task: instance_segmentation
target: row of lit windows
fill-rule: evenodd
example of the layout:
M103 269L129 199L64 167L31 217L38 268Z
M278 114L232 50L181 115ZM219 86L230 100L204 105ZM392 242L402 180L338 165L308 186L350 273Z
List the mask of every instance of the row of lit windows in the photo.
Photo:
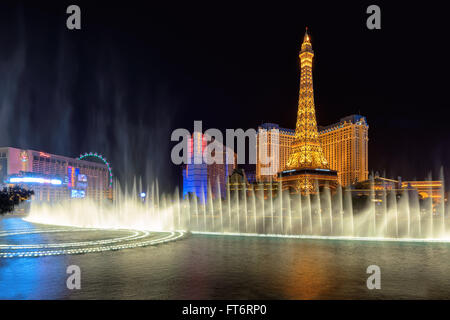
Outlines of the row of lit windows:
M56 164L62 166L66 166L66 165L74 167L85 168L83 169L99 170L103 171L107 170L104 168L100 168L96 166L89 165L71 162L69 160L69 162L62 160L53 159L40 157L36 156L33 156L33 160L36 161L43 163L45 162L49 164L50 163Z

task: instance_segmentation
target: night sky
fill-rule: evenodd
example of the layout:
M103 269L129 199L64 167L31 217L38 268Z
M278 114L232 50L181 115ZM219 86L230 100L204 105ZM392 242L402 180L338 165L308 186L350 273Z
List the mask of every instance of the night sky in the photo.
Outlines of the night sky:
M174 144L169 136L175 128L193 129L193 120L203 120L203 128L255 128L263 122L274 122L289 128L295 128L299 79L298 51L307 25L315 53L313 70L317 121L319 125L328 125L347 115L359 113L367 117L369 125L369 169L394 177L424 179L430 170L437 174L440 165L450 169L450 130L447 119L449 71L447 18L439 3L416 6L411 2L396 5L374 2L354 4L319 2L313 7L300 1L292 3L211 1L202 3L164 1L165 5L141 1L112 2L88 1L13 1L0 4L0 145L27 148L75 157L84 151L96 151L108 157L118 178L137 175L149 179L158 177L164 190L168 191L181 184L181 168L170 164L170 150ZM71 4L80 5L82 13L82 30L71 31L66 28L66 7ZM368 30L366 9L369 4L379 4L382 17L381 30Z

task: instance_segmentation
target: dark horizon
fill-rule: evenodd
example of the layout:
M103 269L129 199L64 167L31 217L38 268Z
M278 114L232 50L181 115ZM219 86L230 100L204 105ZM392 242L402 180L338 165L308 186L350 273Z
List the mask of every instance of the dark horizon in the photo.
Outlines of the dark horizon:
M315 54L313 71L317 122L323 126L338 122L340 118L353 114L365 115L369 125L369 171L386 171L386 177L423 180L431 169L435 178L441 165L450 170L449 131L446 124L447 104L444 76L449 66L445 44L445 11L438 6L421 6L380 3L382 30L368 30L366 8L373 3L349 4L284 4L265 6L260 3L176 4L170 6L136 3L125 7L111 3L76 1L82 12L82 30L70 31L65 28L67 1L35 3L28 1L0 5L0 145L33 149L74 157L86 151L99 152L110 160L115 174L120 178L139 174L150 179L158 176L163 190L172 191L175 186L181 186L181 168L170 162L171 132L177 128L193 129L193 120L203 120L203 128L255 128L264 121L294 129L297 108L299 77L298 51L307 25Z

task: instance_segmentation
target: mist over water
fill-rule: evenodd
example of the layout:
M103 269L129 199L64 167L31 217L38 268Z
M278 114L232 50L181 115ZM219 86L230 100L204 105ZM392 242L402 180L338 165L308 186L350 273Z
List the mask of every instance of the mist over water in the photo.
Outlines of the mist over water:
M198 233L210 233L258 236L262 235L315 238L350 239L360 240L365 239L417 241L450 241L450 224L448 216L449 208L444 202L433 205L431 199L421 203L417 192L405 189L400 195L394 190L390 191L384 190L378 200L373 190L368 198L356 207L350 191L339 187L334 195L326 187L321 193L302 195L290 194L287 190L280 193L272 191L266 198L262 191L245 190L241 192L231 192L228 188L224 199L212 197L211 186L208 186L207 199L200 199L191 196L181 200L177 188L173 194L160 193L157 181L146 188L146 198L141 198L139 190L143 190L141 181L135 179L133 185L122 188L117 183L112 202L99 203L88 199L49 204L33 204L28 220L33 222L81 227L133 229L156 231L169 231L180 230ZM443 188L440 194L443 198L444 192Z
M174 172L170 160L170 136L177 104L169 84L160 78L157 59L149 59L139 70L138 57L133 57L120 42L120 34L116 40L111 34L98 38L98 32L73 33L65 29L65 15L58 19L46 19L46 13L20 8L3 7L0 17L9 27L0 29L0 36L5 42L0 51L0 145L41 151L75 158L82 153L92 151L103 155L111 163L114 176L122 182L131 184L133 176L142 176L146 182L160 177L162 190L173 190L178 172ZM146 50L142 54L152 54Z

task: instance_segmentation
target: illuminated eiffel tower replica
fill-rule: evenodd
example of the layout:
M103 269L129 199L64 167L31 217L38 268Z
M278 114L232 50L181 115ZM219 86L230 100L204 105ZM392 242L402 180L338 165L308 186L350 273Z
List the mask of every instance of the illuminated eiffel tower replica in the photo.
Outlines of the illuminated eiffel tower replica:
M306 29L304 38L299 56L301 69L300 87L298 108L295 135L295 139L291 147L291 151L287 165L287 170L279 173L279 179L282 183L283 189L290 189L292 192L305 194L318 192L320 187L328 186L332 188L336 188L338 181L337 172L329 169L328 162L324 156L318 134L315 111L312 72L312 65L314 54L308 33Z

